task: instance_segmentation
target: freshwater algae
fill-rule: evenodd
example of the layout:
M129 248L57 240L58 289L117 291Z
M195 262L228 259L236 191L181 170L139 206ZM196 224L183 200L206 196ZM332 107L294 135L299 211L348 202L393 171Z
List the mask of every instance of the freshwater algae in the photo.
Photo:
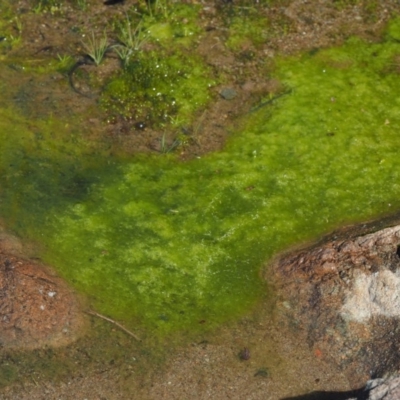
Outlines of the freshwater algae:
M40 139L20 122L11 130L11 116L2 119L0 138L1 164L0 189L0 213L10 228L43 244L42 257L51 264L72 284L88 295L93 306L100 312L125 321L127 325L140 323L154 333L164 334L175 330L194 330L218 324L248 310L267 289L259 276L260 268L275 254L289 245L314 238L341 224L367 219L400 209L400 200L398 142L400 86L396 64L400 46L389 33L386 42L370 44L356 38L350 39L344 46L278 60L275 75L291 92L245 116L241 131L235 133L223 151L187 162L178 161L172 156L137 155L130 160L119 160L89 151L86 142L75 135L75 146L64 135L59 145L48 126ZM68 195L67 187L82 187Z
M35 240L40 238L40 229L49 219L48 212L54 208L60 209L68 206L71 201L76 201L84 197L92 184L98 180L98 159L106 154L101 143L94 145L85 141L77 130L76 125L51 118L44 120L33 120L26 118L16 111L8 104L3 103L0 109L0 217L15 230L21 230Z

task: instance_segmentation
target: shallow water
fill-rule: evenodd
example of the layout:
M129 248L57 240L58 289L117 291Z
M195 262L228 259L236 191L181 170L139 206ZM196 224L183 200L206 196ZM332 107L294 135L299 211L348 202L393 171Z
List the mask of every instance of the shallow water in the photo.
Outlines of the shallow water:
M382 73L398 50L398 43L367 45L355 39L341 49L321 51L315 55L279 61L277 75L291 92L250 115L251 122L244 121L242 131L236 133L223 151L196 160L181 162L170 156L137 155L130 160L119 160L102 151L100 143L89 143L74 125L60 118L24 118L20 99L17 107L7 100L2 111L2 195L1 211L8 228L42 244L40 256L83 293L90 295L93 307L114 317L135 321L157 334L201 325L214 326L248 309L266 289L257 272L271 256L289 245L316 237L343 223L365 219L394 210L399 204L397 137L398 112L395 106L400 90L396 73ZM376 61L363 68L373 53Z
M86 298L89 306L136 329L150 343L212 330L225 322L243 316L268 295L268 286L260 277L260 270L273 255L293 244L313 239L342 224L369 219L392 212L400 207L398 140L400 86L397 71L392 68L394 58L400 50L399 44L389 38L380 44L368 44L354 38L343 47L277 61L276 77L288 88L288 94L244 117L241 129L235 133L223 151L186 162L179 161L172 155L136 155L129 160L112 156L107 149L107 140L92 141L85 134L88 115L62 116L59 107L52 102L47 112L43 102L36 112L34 105L38 98L26 79L6 62L0 66L3 85L0 116L0 218L7 229L36 244L36 255L49 264ZM41 78L32 74L32 80Z

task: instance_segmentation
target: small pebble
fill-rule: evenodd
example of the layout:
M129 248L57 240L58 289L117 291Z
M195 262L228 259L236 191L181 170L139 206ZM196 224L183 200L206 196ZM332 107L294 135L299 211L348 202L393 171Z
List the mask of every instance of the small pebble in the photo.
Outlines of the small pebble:
M248 348L244 348L239 354L239 358L242 360L246 361L250 359L250 352Z
M220 91L220 96L226 100L230 100L234 99L237 95L237 92L232 88L225 88Z

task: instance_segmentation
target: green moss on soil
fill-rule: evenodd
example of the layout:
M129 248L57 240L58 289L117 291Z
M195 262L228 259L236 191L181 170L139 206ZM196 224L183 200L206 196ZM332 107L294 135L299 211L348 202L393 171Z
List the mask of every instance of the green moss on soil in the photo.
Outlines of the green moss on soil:
M121 117L156 127L170 125L179 127L190 123L195 112L204 107L211 99L209 88L216 83L212 71L201 58L193 54L189 49L199 37L201 30L198 24L200 7L196 5L177 4L162 0L142 6L133 6L123 20L118 19L111 22L111 29L116 32L121 44L116 46L116 51L122 59L123 68L109 78L99 103L110 120ZM142 48L149 42L154 50L149 51Z
M2 387L10 384L14 382L18 379L18 372L16 367L10 363L5 362L1 365L0 370L0 387Z
M243 7L234 7L228 11L228 15L231 14L228 18L229 22L228 21L229 36L226 45L234 51L239 51L249 47L249 45L259 46L267 41L269 34L269 20L264 16L260 15L260 10L251 5L247 5Z
M16 16L12 8L12 4L8 1L2 1L0 5L0 58L4 54L11 50L17 48L21 44L21 40L23 28L23 22L20 16Z
M144 121L154 126L170 124L177 126L181 126L191 122L194 112L205 106L211 99L210 88L214 82L211 78L211 72L199 58L180 53L169 55L164 52L138 52L134 58L126 64L122 71L112 78L102 94L100 102L104 110L111 118L121 116L138 121Z
M143 23L151 39L170 49L172 46L177 47L181 46L188 47L193 44L201 32L201 29L198 24L199 13L201 9L200 5L190 4L179 4L166 1L157 1L158 7L152 6L152 12L143 14Z
M10 226L45 245L44 258L81 291L89 295L93 305L98 311L135 325L139 322L152 332L162 335L172 331L203 329L239 315L249 309L266 290L259 277L259 270L272 256L289 245L314 238L343 223L364 220L400 209L400 163L398 154L400 115L400 85L396 60L400 52L400 46L390 32L397 31L391 26L386 42L372 45L354 38L341 47L277 61L276 76L292 91L273 103L265 105L246 117L243 126L222 152L184 163L169 157L139 156L124 162L89 154L83 142L77 139L75 147L66 138L61 146L50 125L42 129L47 133L41 138L32 133L26 121L16 122L2 110L0 144L1 152L0 213ZM75 184L82 189L69 191Z

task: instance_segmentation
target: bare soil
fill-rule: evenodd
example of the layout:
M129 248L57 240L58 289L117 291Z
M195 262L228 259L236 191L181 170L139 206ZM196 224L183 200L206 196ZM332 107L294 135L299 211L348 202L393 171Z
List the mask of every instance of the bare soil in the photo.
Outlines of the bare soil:
M160 364L148 365L146 359L151 342L132 346L128 337L115 326L99 321L75 308L76 301L62 282L26 258L23 250L17 255L10 240L1 242L0 258L3 268L0 284L8 297L14 299L17 305L30 307L34 322L22 326L27 336L20 339L30 347L34 342L45 350L55 342L39 340L59 335L57 329L84 319L91 330L100 333L96 336L86 335L74 345L67 346L58 356L74 360L67 374L54 375L26 372L12 383L1 384L0 395L2 399L103 399L225 399L278 399L314 391L336 391L352 389L354 385L338 366L331 363L305 341L298 327L286 324L273 310L274 302L267 298L242 320L230 323L200 340L180 345L173 344ZM239 52L233 52L224 45L226 34L224 16L230 7L243 6L234 1L205 0L194 3L202 5L201 23L204 33L195 50L204 57L211 66L231 77L231 81L213 89L214 100L211 106L199 113L198 118L190 129L190 141L179 149L180 158L187 159L221 149L240 118L266 95L279 93L281 86L267 74L265 66L270 64L272 72L274 57L294 54L340 44L351 35L359 35L370 41L379 41L387 20L400 12L400 4L396 1L285 0L272 2L270 6L255 1L252 5L268 17L271 25L271 37L258 47L247 42ZM60 13L31 13L32 1L22 0L13 5L17 14L23 18L22 46L7 56L53 59L59 54L70 54L78 59L85 53L76 27L101 33L107 21L117 15L123 16L132 3L128 1L112 6L105 6L102 1L91 1L87 12L79 12L67 2ZM51 113L92 114L85 124L87 136L95 140L107 140L115 152L129 155L138 151L159 152L161 132L149 129L139 130L135 125L137 121L116 120L111 122L97 109L96 94L82 83L81 88L94 96L84 97L72 91L64 74L54 74L40 82L23 82L30 85L28 104L32 113L46 113L45 100ZM119 355L105 360L95 350L102 350L103 343L94 341L103 333L107 336L108 346L114 345ZM110 56L96 71L99 80L105 80L116 67L118 61ZM47 302L62 299L62 304L49 306L55 311L43 320L37 314L44 297ZM17 365L18 352L2 351L2 366ZM219 93L226 87L235 89L237 96L231 100L224 99ZM64 90L52 89L51 81L64 81ZM15 345L15 339L3 330L4 340ZM14 282L20 285L9 292L5 288ZM177 132L169 132L167 139L171 144ZM20 272L10 271L10 266L22 265ZM49 297L49 292L57 292L61 296ZM83 66L88 72L97 67ZM20 289L24 283L27 289Z

